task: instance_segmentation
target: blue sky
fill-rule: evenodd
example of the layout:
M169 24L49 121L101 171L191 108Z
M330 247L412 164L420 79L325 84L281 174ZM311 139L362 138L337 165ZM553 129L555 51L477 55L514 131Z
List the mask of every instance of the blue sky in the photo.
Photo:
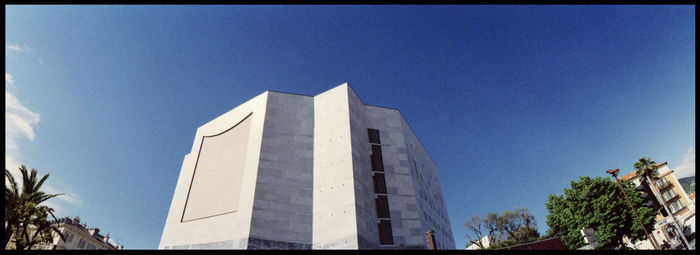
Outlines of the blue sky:
M549 194L559 194L580 176L607 176L605 169L616 168L627 174L642 155L659 162L668 161L681 177L695 174L695 6L16 6L6 6L6 168L15 170L18 163L51 175L46 190L67 193L51 202L60 215L79 215L84 223L107 232L128 249L155 249L158 245L184 155L190 151L196 128L266 90L315 95L347 81L367 104L399 108L437 165L457 248L463 248L466 242L462 225L470 216L522 206L534 213L541 234L547 230L545 203Z

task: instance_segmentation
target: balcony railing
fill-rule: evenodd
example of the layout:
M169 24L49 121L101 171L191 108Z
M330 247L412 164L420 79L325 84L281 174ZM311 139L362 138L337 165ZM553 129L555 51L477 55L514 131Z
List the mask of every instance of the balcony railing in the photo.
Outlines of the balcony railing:
M672 187L673 186L671 182L667 181L659 181L661 182L657 182L657 183L659 190L663 190L669 187Z
M666 202L668 203L670 201L680 196L678 194L674 194L672 195L669 197L668 198L665 194L663 197L665 201Z
M680 212L687 207L681 203L678 208L677 210L676 207L672 206L673 205L669 206L669 211L670 209L671 213L675 215Z

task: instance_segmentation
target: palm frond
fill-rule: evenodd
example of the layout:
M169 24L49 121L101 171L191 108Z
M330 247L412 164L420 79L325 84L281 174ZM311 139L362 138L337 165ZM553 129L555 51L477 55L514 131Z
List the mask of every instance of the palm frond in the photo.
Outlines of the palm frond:
M15 192L13 193L17 193L18 189L17 184L13 176L10 172L10 171L6 169L5 172L6 177L7 177L11 184L12 190Z
M47 174L43 176L41 180L35 185L34 190L35 192L39 190L43 184L45 180L49 177L50 174L47 173Z

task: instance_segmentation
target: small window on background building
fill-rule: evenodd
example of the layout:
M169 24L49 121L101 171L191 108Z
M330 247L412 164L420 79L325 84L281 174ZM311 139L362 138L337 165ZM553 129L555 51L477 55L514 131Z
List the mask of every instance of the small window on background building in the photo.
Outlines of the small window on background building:
M666 180L662 178L662 179L657 180L657 185L660 187L664 187L665 181Z
M377 193L381 193L386 194L387 192L385 179L384 174L378 173L373 176L374 184L374 192Z
M78 247L82 249L83 247L84 249L86 245L86 241L82 239L80 239L80 241L78 243Z
M369 142L372 143L380 144L380 142L379 131L376 129L368 128L368 130Z
M683 206L680 202L679 200L675 200L670 204L672 214L673 213L674 213L681 209Z
M391 224L389 220L381 220L379 224L378 225L379 232L380 244L393 244L393 236L391 226Z
M676 196L678 194L672 189L670 189L666 191L663 194L663 195L666 201L668 201Z
M72 241L73 237L73 235L71 233L67 232L64 235L65 239L65 243L70 243Z
M375 200L376 207L377 211L377 217L380 218L390 218L390 214L388 200L387 196L379 195Z

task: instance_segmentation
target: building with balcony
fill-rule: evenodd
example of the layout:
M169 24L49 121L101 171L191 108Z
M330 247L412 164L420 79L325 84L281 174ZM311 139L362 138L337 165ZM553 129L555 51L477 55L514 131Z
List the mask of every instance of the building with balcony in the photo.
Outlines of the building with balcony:
M681 228L689 227L694 233L695 225L695 203L684 190L675 175L673 170L669 169L667 161L657 165L658 178L653 183L662 198L659 202L665 204L671 212L672 215L682 224ZM653 236L660 244L665 240L673 244L679 242L672 239L674 231L671 225L672 220L671 215L664 216L661 212L662 208L656 217L656 223L653 231ZM640 179L637 175L635 170L633 172L622 177L623 180L631 181L637 186L641 185ZM637 246L652 249L651 245L647 243L637 244Z
M434 230L437 249L456 249L435 164L399 111L395 109L366 105L346 83L315 96L309 96L271 91L266 91L198 128L190 153L185 155L158 249L427 249L425 231Z
M99 228L88 228L86 224L81 224L78 217L71 218L65 217L58 220L59 221L55 225L59 231L63 234L65 240L61 239L58 234L54 233L52 242L37 245L32 249L47 250L120 250L124 247L110 240L109 233L105 236L102 235ZM14 242L13 242L7 246L14 245Z

